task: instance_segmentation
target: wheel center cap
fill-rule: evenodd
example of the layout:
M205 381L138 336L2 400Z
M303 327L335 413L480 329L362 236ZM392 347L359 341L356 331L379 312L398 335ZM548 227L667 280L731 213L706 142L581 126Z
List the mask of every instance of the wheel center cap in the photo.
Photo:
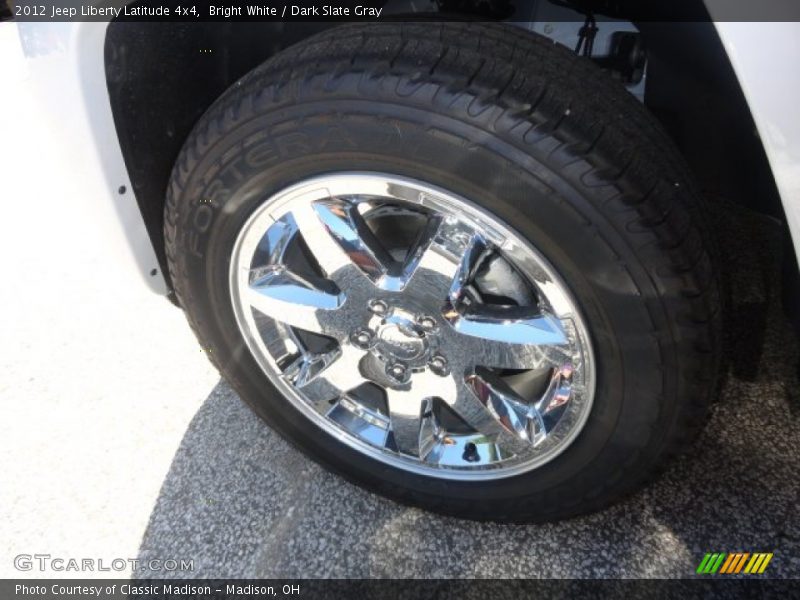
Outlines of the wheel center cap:
M425 354L428 347L428 343L424 336L417 336L410 330L401 325L393 324L387 324L379 329L379 350L383 354L388 354L397 359L409 361L420 357Z
M422 359L427 358L430 348L430 340L425 330L416 320L415 316L409 312L398 308L394 308L383 316L376 328L377 338L376 349L380 355L389 360L399 360L411 364L415 363Z

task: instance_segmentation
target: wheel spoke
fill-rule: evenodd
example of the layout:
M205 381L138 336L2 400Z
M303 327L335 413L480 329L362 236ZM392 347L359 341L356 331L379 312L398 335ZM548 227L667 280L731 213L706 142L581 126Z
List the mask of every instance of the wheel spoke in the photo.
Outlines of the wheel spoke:
M379 447L386 447L390 425L388 417L380 412L365 406L358 399L346 393L326 412L326 417L333 420L346 430L369 443Z
M438 397L470 427L479 433L493 440L500 446L512 454L523 453L531 448L526 438L510 434L486 405L478 396L469 380L461 377L451 377L443 378L424 372L414 378L414 390L419 403L419 398Z
M325 403L344 395L368 380L361 374L360 363L363 353L348 345L343 346L325 354L304 353L298 360L300 364L291 366L284 372L284 376L314 404L320 410L325 410L330 407ZM306 377L298 377L295 372Z
M391 419L392 436L399 452L416 457L420 456L420 442L422 419L422 403L417 391L386 388L386 396Z
M463 284L468 278L477 258L485 247L483 240L472 228L462 222L452 219L430 218L429 224L416 247L411 251L404 267L404 277L409 282L405 285L418 297L439 306L448 307L456 306L461 296Z
M510 434L535 446L542 442L553 428L558 419L556 412L567 404L571 398L573 367L568 363L561 368L555 370L547 390L540 400L534 404L529 404L499 377L485 369L476 369L476 372L468 377L468 384L476 395L489 411Z
M349 272L356 271L366 275L376 286L387 273L392 263L391 258L375 237L359 213L356 204L339 198L330 198L301 205L292 212L303 239L327 277L337 282L348 281L353 277Z
M543 419L549 419L551 414L567 404L572 398L574 393L577 389L573 382L574 366L570 363L566 363L560 368L555 370L545 393L539 401L535 404L534 409L541 415Z
M513 454L523 454L531 448L526 436L521 436L507 429L504 424L479 396L473 386L473 380L469 379L458 383L456 401L449 406L471 427L488 437L492 437L497 445Z
M476 365L509 369L526 369L543 368L561 364L569 358L570 336L568 332L568 323L546 313L526 317L494 312L496 314L449 315L447 317L458 336L458 343Z
M528 440L527 425L527 408L510 388L504 385L500 378L494 378L490 372L483 370L476 370L476 373L467 376L467 383L480 402L494 418L498 422L509 432L521 439Z
M300 388L305 387L322 371L339 358L342 352L338 348L329 352L316 354L316 353L301 352L283 371L283 376L296 387Z
M446 434L433 410L433 398L424 398L421 411L421 422L419 436L419 456L421 460L435 463L440 461L440 453L436 451L441 448Z
M319 289L308 281L282 268L258 269L251 273L251 281L248 291L248 299L251 306L263 314L279 321L311 332L324 333L326 329L323 323L326 319L324 313L337 310L343 305L345 298L341 292Z

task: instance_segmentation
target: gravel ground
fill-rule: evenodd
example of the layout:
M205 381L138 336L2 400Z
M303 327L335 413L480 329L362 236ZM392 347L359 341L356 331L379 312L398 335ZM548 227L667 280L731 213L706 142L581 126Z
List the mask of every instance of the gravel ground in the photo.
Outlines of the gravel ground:
M771 251L774 228L767 222L737 215L729 249L737 267L731 282L737 300L731 326L731 362L719 401L698 444L654 484L604 513L553 524L528 526L468 522L434 515L374 496L322 470L286 444L256 418L208 364L178 310L149 292L106 251L106 243L91 219L93 203L108 201L102 190L86 188L92 174L81 175L80 140L71 138L67 153L43 142L50 134L21 82L0 100L0 111L15 117L0 122L0 150L15 149L1 161L11 165L0 183L5 212L0 224L0 251L6 284L0 287L1 376L0 381L0 577L43 575L13 570L14 555L41 552L60 557L194 559L195 571L176 576L239 577L664 577L691 575L705 551L775 551L768 573L777 577L800 577L800 455L795 342L776 302L776 261ZM763 356L752 356L760 338L767 339Z

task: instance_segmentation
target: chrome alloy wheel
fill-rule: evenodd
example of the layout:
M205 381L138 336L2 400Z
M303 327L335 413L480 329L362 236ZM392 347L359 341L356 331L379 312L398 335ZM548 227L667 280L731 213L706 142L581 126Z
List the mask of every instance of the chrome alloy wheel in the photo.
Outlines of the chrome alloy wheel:
M278 390L326 433L382 462L414 472L449 479L493 479L530 471L555 457L574 440L587 420L595 390L594 362L588 332L566 286L543 257L513 231L467 200L420 182L384 174L343 173L306 180L267 199L246 222L235 241L230 268L231 298L238 325L252 354Z

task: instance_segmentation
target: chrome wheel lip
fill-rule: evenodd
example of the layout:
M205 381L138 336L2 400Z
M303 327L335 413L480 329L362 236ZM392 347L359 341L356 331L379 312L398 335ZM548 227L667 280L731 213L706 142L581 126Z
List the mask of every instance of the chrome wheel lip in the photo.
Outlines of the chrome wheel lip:
M592 409L596 387L595 358L590 336L579 307L567 285L545 257L525 239L497 217L467 199L436 186L410 178L385 173L360 171L334 173L312 177L287 187L265 199L241 227L231 253L229 281L231 302L238 327L253 357L275 387L292 405L329 435L353 449L386 464L419 475L458 481L483 481L506 478L532 471L553 460L569 448L584 428ZM480 468L437 466L374 445L340 427L313 408L296 389L285 381L259 335L252 334L257 329L249 306L241 295L242 276L241 261L252 257L252 243L246 248L252 231L275 221L270 215L295 202L314 197L320 188L340 189L344 185L353 190L348 193L383 196L438 211L444 209L474 225L505 253L511 253L518 268L528 277L540 276L537 286L559 317L569 316L575 327L575 335L582 357L583 392L579 412L566 432L554 439L547 451L515 464L491 463Z

